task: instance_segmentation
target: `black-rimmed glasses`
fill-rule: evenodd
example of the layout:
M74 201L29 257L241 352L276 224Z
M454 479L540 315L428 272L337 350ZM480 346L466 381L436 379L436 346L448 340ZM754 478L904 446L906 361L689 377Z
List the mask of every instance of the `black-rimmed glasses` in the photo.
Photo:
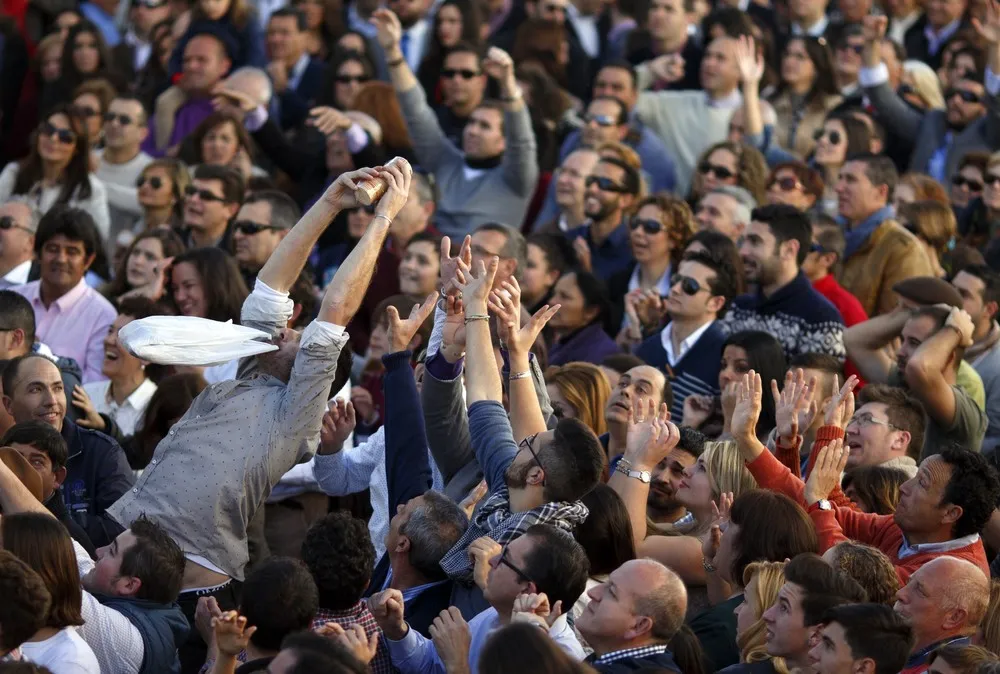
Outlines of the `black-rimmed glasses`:
M540 461L533 447L533 444L538 434L536 433L523 439L518 446L519 450L523 448L528 450L537 466L542 470L544 475L545 468ZM545 486L545 480L543 476L542 486Z
M499 558L498 563L506 566L513 571L526 582L534 582L528 574L510 561L507 555L508 548L504 547Z

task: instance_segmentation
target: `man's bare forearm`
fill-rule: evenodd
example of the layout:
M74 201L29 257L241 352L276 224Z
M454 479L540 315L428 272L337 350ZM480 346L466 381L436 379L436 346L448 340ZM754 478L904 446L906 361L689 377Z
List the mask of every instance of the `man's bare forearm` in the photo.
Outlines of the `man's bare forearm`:
M46 514L52 516L48 509L32 495L28 489L12 471L4 464L0 462L0 505L4 514L10 515L18 513L31 512Z
M281 241L258 274L259 280L277 292L288 292L294 284L306 264L309 255L319 238L339 212L339 208L335 207L327 200L321 197L302 217Z
M386 217L376 216L369 225L362 238L339 268L325 293L319 315L320 320L342 326L346 326L356 313L366 293L373 275L377 258L384 245L390 222Z

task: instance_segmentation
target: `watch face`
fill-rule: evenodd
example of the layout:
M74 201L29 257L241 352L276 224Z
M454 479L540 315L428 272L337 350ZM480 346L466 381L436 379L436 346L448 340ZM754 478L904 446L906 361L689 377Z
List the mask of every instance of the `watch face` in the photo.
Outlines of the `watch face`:
M651 476L650 472L646 471L641 471L639 475L640 480L645 483L651 483Z

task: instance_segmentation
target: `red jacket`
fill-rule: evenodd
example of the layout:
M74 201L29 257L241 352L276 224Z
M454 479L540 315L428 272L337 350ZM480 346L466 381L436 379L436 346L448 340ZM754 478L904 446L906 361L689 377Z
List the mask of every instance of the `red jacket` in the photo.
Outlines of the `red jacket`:
M813 288L831 302L839 311L844 321L845 327L849 328L856 324L867 321L869 317L860 301L850 292L841 286L831 273L813 283ZM851 361L847 360L845 364L845 376L857 375L860 380L858 390L865 384L860 372Z
M836 507L832 510L821 510L814 505L807 508L819 538L820 552L824 552L841 541L852 539L876 547L888 556L895 567L901 584L905 584L911 574L924 564L939 556L945 555L967 560L975 564L989 577L990 573L982 541L978 539L975 543L947 552L922 552L899 559L899 551L904 542L904 536L891 515L879 515L859 512L846 507ZM806 508L808 504L804 502L804 482L793 476L787 467L768 451L764 451L756 460L747 464L748 468L760 487L783 493Z

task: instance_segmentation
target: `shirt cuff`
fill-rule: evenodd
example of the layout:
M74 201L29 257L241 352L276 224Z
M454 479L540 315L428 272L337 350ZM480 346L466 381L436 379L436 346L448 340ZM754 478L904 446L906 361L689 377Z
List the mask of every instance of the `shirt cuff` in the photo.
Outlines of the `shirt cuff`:
M435 379L439 381L453 381L461 375L464 363L464 358L460 359L454 364L448 362L440 352L436 352L429 358L425 359L425 370Z
M345 327L328 322L319 320L313 320L305 329L302 334L301 343L302 346L307 346L315 344L322 346L329 346L346 341L347 336Z
M244 323L248 321L271 323L282 321L286 323L291 317L294 309L294 305L287 292L276 291L258 278L255 282L253 291L245 301L241 312L241 316Z
M352 123L345 133L346 145L349 153L356 154L366 147L369 143L369 139L368 135L361 126L356 123Z
M1000 74L994 73L991 68L987 67L985 74L984 84L987 94L994 97L1000 94Z
M248 132L253 133L258 131L265 125L269 118L269 114L265 106L259 106L245 115L244 122L244 126Z
M859 72L858 81L862 87L867 88L878 86L889 81L889 75L887 67L883 62L872 68L862 67Z

